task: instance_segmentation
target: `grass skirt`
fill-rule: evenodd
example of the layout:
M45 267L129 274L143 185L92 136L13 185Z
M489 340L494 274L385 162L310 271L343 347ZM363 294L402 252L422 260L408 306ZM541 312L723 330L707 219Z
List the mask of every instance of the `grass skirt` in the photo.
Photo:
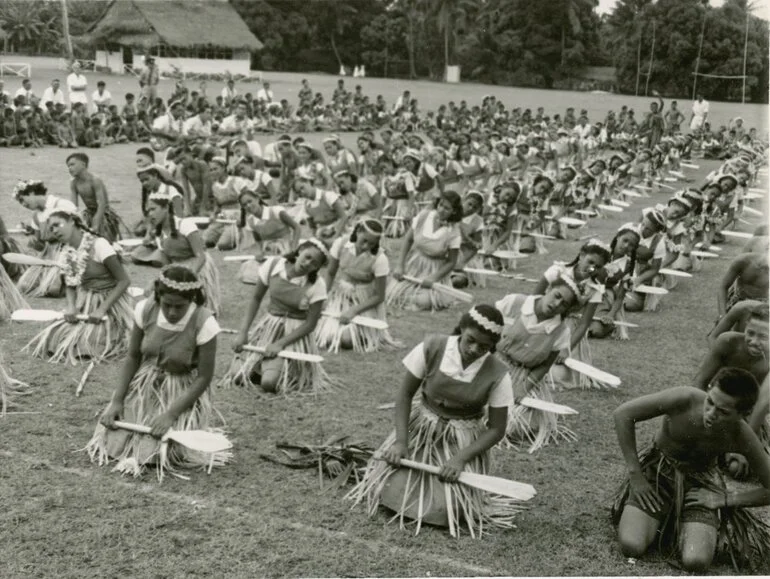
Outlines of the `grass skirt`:
M337 318L329 316L322 316L315 331L316 342L319 348L325 348L334 353L339 353L343 336L347 332L354 351L358 353L374 352L384 348L399 348L404 346L390 335L388 330L379 330L355 324L342 325ZM339 280L328 296L325 307L325 311L334 314L339 314L371 298L374 284L353 284L343 280ZM381 303L377 307L360 313L364 316L386 321L385 303Z
M100 236L106 238L111 244L121 239L120 228L121 220L112 208L108 208L105 212L99 230L95 232ZM81 211L81 216L85 224L90 228L92 228L94 218L97 211L86 208Z
M609 387L606 384L577 372L573 371L561 364L554 364L549 372L556 388L572 389L576 388L585 389L605 389ZM587 333L579 341L577 348L570 352L570 356L575 359L590 365L592 364L592 356ZM570 317L566 320L572 334L580 320L576 317Z
M520 449L529 444L527 452L532 453L551 443L557 443L562 440L573 441L577 440L576 436L564 423L564 417L553 413L522 406L515 403L509 407L506 435L500 444L506 448ZM549 402L553 402L553 388L549 374L544 379L526 395L530 397ZM511 362L505 355L497 355L509 366L509 373L515 390L517 384L526 382L530 369Z
M4 416L7 411L18 407L19 402L19 398L30 393L30 389L29 385L18 380L12 379L3 366L2 356L0 356L0 417Z
M133 323L133 302L125 292L108 312L106 321L96 324L83 322L69 323L62 319L53 322L40 332L24 347L25 351L32 351L33 356L55 363L67 362L73 364L92 361L97 362L116 360L122 357L126 352L129 333ZM87 315L97 310L104 302L110 291L95 292L77 288L76 308L80 314Z
M28 266L17 282L17 286L22 293L31 297L59 297L63 290L61 271L58 267L48 266ZM36 256L42 259L58 262L61 250L61 245L57 243L46 243L44 249Z
M404 236L411 225L411 220L413 216L409 209L409 203L407 199L390 199L386 201L383 211L383 217L395 217L399 219L386 219L385 234L387 238L399 238Z
M209 468L225 464L231 456L230 452L210 454L192 451L171 441L164 443L152 437L123 430L108 430L99 423L86 448L91 460L103 466L113 460L117 461L113 471L140 477L148 465L156 464L159 480L163 477L165 470L174 475L177 468ZM124 404L124 411L121 419L127 422L146 425L159 414L167 410L172 403L193 386L197 376L196 372L176 375L166 373L151 363L143 363L132 379ZM176 430L208 430L215 417L222 420L214 408L208 390L200 396L191 409L180 415L172 428Z
M370 459L361 480L346 496L357 504L366 501L369 515L374 516L380 503L396 513L391 520L398 519L400 528L405 528L408 520L417 525L415 534L419 533L423 523L449 527L452 536L459 536L464 526L473 538L480 538L486 528L513 528L513 518L524 506L510 498L488 494L459 483L445 485L434 475L406 468L396 468L381 460ZM409 423L408 459L434 465L442 465L454 456L459 448L467 447L486 429L483 419L467 420L449 420L441 418L420 404L412 408ZM487 474L491 465L488 451L465 464L464 472ZM396 438L394 430L382 444L376 454L380 454L392 446Z
M427 289L407 280L398 281L392 278L388 283L386 294L386 304L409 310L438 310L450 307L455 302L452 298L434 289ZM411 250L406 266L404 274L423 279L430 277L444 265L444 258L433 259L429 257L416 248ZM443 284L451 285L451 274L438 281Z
M11 313L15 310L29 308L29 306L7 273L2 265L0 265L0 321L4 321L10 318Z
M482 256L482 265L477 267L489 268L506 271L512 271L517 269L519 259L508 259L502 260L493 256ZM486 248L490 247L504 232L502 228L495 227L483 230L482 237L482 246ZM499 247L503 250L519 251L518 235L512 235ZM478 266L472 266L468 264L470 268Z
M468 281L468 286L473 286L481 288L485 288L487 284L487 275L466 272L461 269L459 269L452 272L451 277L453 281L457 277L465 277ZM469 268L485 269L484 256L475 253L463 267ZM461 254L459 261L462 262L465 258L462 253L468 253L468 250L461 250Z
M613 290L604 291L603 300L598 306L595 313L595 317L601 317L609 314L615 302L616 298ZM630 339L627 326L613 326L611 332L607 330L612 337L619 340L626 341ZM626 322L625 309L622 303L615 319L621 322ZM600 339L606 335L600 337L590 336L595 339ZM605 328L604 324L601 325Z
M316 394L330 390L334 383L320 364L277 358L283 363L276 392L286 395L295 394ZM249 345L267 347L298 328L305 320L276 316L266 313L251 331L249 337ZM250 352L234 355L227 372L220 382L223 387L239 382L246 386L256 385L249 379L253 370L257 370L263 359L262 354ZM318 354L314 332L289 345L285 349L291 351L313 354Z
M666 456L654 444L650 444L640 452L639 456L643 474L663 500L671 506L662 519L658 532L657 546L662 555L673 558L677 556L684 506L685 493L690 488L701 488L720 493L725 492L725 481L714 465L704 470L695 471ZM752 567L758 564L765 564L770 558L770 527L748 509L742 508L725 508L718 511L720 521L716 557L727 555L735 567ZM630 493L630 482L627 476L615 498L612 508L613 523L617 526Z

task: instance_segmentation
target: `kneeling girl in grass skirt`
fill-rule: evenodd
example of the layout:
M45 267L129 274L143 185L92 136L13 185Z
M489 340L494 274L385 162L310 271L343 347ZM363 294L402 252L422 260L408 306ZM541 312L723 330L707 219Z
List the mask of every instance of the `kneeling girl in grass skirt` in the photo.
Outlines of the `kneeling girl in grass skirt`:
M160 267L173 263L185 265L194 271L203 285L208 307L215 315L219 315L221 292L218 272L213 260L206 250L201 234L194 220L176 218L172 197L167 193L153 193L148 196L147 207L147 216L150 228L144 245L138 247L132 252L131 257L135 263Z
M452 536L459 536L464 526L473 537L480 537L487 528L510 528L519 505L511 499L487 494L456 482L461 472L486 473L491 470L490 450L504 437L509 406L513 403L511 383L506 366L492 354L503 330L503 317L499 311L489 305L477 305L464 315L453 335L430 335L403 359L407 371L394 408L395 431L387 437L378 450L379 457L370 460L361 481L347 496L357 503L366 501L370 516L376 513L379 504L394 512L402 529L408 520L415 521L418 533L423 523L448 527ZM438 476L398 466L402 458L437 466L442 469ZM420 404L412 407L412 400L420 389Z
M653 208L643 209L643 217L641 223L638 227L640 232L640 241L637 253L637 264L633 286L646 285L661 286L664 278L658 274L666 255L665 234L665 218L661 212ZM631 291L626 294L624 301L624 306L629 312L650 311L655 311L660 300L660 296L643 294L638 292Z
M590 323L588 334L590 338L601 339L613 335L622 340L629 340L628 332L625 326L614 326L614 320L625 321L624 301L625 293L629 289L636 262L636 251L639 244L640 236L637 226L632 223L627 223L619 228L610 245L610 260L605 267L607 276L605 280L605 290L601 302L596 309L593 319Z
M86 228L78 215L69 211L56 210L48 217L48 228L52 237L63 245L61 256L67 304L63 319L55 321L34 337L24 350L32 350L34 356L56 363L65 362L74 364L83 361L99 362L117 359L125 354L132 316L132 303L127 291L130 281L118 255L108 241ZM86 321L78 321L78 315L88 316Z
M770 461L758 437L746 421L757 402L759 387L754 377L744 370L728 367L720 370L711 381L707 392L689 387L677 387L637 398L621 405L614 412L615 429L628 472L612 506L612 516L623 557L643 558L654 542L664 556L680 561L685 570L701 574L706 573L716 557L731 561L735 568L762 573L770 560L770 526L748 508L770 505ZM742 454L761 484L738 490L728 489L717 465L718 458L731 453ZM659 417L663 419L655 439L642 449L637 449L635 428L637 423Z
M451 273L456 267L462 240L459 225L462 218L462 203L459 194L452 191L446 191L436 199L435 210L425 209L413 219L412 227L406 235L397 267L394 273L395 281L391 281L387 289L387 303L401 308L415 310L437 310L449 307L453 301L451 297L432 289L433 283L451 284ZM424 280L420 285L404 279L404 274Z
M570 348L563 350L560 358L572 357L588 364L593 363L587 334L598 306L602 303L604 291L605 265L610 261L611 253L609 245L596 238L589 240L582 246L578 255L572 262L566 264L557 262L546 270L532 292L537 295L542 295L550 284L558 278L569 277L574 281L579 290L577 302L568 315L568 323L570 327ZM557 361L557 365L552 368L551 375L557 386L568 388L578 387L585 388L600 388L601 384L581 374L577 376Z
M459 225L462 238L458 263L451 277L452 285L457 288L466 287L470 284L480 287L486 287L486 277L482 275L464 272L463 268L467 267L484 268L483 259L477 254L481 248L484 223L481 213L484 207L484 196L478 191L473 190L468 192L463 199L463 217Z
M120 381L87 447L91 460L101 465L116 461L114 470L139 476L150 463L157 465L159 478L166 469L173 473L176 468L204 467L223 464L229 457L227 453L206 454L192 451L170 441L167 448L159 440L171 427L175 430L207 430L219 416L211 402L209 388L214 374L219 326L211 311L204 307L205 299L201 282L191 270L181 265L170 265L163 268L155 283L152 297L139 302L134 311L128 355L123 365ZM150 426L152 435L143 435L115 428L115 420Z
M501 248L512 249L511 240L511 235L518 220L517 207L516 203L521 193L521 186L516 181L507 180L493 189L489 199L489 203L483 214L484 227L482 234L483 247L488 260L495 269L502 269L502 263L496 258L492 257L493 253Z
M228 372L222 379L222 385L259 385L263 391L286 394L323 392L331 387L331 380L320 364L281 358L276 355L282 350L313 354L318 353L314 332L320 318L327 296L326 284L318 272L328 261L329 253L322 241L312 238L299 245L297 250L283 257L271 257L262 264L254 293L244 317L243 323L234 345L235 353L240 354L245 344L266 348L264 353L247 352L243 361L238 354L232 359ZM255 327L249 331L263 299L267 294L269 300L266 313Z
M238 279L248 284L256 284L261 261L265 256L286 254L296 248L299 243L301 232L300 226L281 205L267 206L256 191L245 189L240 193L239 202L241 207L240 226L247 234L250 232L257 246L255 253L255 260L244 262L239 271Z
M304 169L298 169L293 185L294 191L301 199L304 205L304 212L306 216L308 233L320 239L330 246L334 239L343 233L346 227L348 219L347 210L341 197L337 192L330 190L322 190L313 184L312 175Z
M516 400L528 396L552 402L551 383L547 376L560 351L570 348L570 326L563 315L576 303L580 290L571 277L565 275L553 281L543 295L510 294L495 304L505 317L505 327L497 347L497 356L508 366ZM515 447L525 444L530 444L528 451L532 452L551 442L557 442L560 438L575 439L574 434L558 421L558 415L549 412L513 405L509 409L506 437L506 444Z
M379 158L377 164L383 176L381 183L381 196L384 202L383 213L383 218L386 222L386 237L391 238L399 238L404 236L409 228L409 222L414 217L414 212L417 183L416 172L420 162L420 155L415 151L407 151L404 156L402 162L415 170L401 169L396 170L396 160L386 154Z
M48 194L47 189L43 182L35 180L20 181L15 187L13 193L16 200L26 209L33 211L32 223L26 226L27 231L34 236L29 245L37 252L35 256L45 260L58 261L62 246L50 237L46 223L48 215L58 209L67 210L74 213L78 210L71 201ZM34 297L60 297L63 292L60 272L58 268L41 265L27 266L17 282L17 286L22 293Z
M385 347L397 347L401 345L392 338L387 329L380 330L351 323L353 317L360 315L386 321L385 298L387 279L390 272L389 260L380 246L384 228L380 222L372 219L364 219L356 225L349 239L339 237L331 247L326 284L330 290L325 311L331 315L322 317L315 332L318 346L336 353L341 349L352 349L357 352L373 352Z
M18 246L8 233L3 220L0 216L0 322L7 320L14 310L29 307L14 283L14 279L18 279L21 274L19 266L3 261L2 257L4 253L20 253Z

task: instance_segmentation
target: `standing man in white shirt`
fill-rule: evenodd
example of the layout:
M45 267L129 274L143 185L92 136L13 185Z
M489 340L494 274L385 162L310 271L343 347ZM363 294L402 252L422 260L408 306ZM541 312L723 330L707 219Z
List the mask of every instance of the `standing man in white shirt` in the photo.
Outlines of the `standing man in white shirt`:
M34 96L30 79L26 78L22 80L22 86L16 91L14 95L14 99L20 96L24 97L25 101L25 104L30 105L31 97Z
M270 88L270 82L264 82L263 87L257 92L256 96L256 100L268 104L272 103L274 99L273 92Z
M704 127L709 111L709 103L704 99L702 94L697 94L697 100L693 102L692 109L692 113L690 123L690 127L691 131L697 131Z
M231 102L235 100L238 94L237 90L235 88L235 81L232 79L228 79L226 86L222 90L221 94L224 106L230 106Z
M65 105L65 99L64 94L60 87L60 79L53 79L50 86L46 88L42 96L41 102L44 107L48 102L52 102L55 105Z
M92 97L93 113L99 112L100 107L105 108L110 106L112 97L110 92L106 88L106 83L100 80L97 84L97 90L92 93Z
M87 107L87 96L86 92L88 83L86 77L80 71L80 66L78 62L72 64L72 71L67 78L68 94L71 108L76 103L81 103Z

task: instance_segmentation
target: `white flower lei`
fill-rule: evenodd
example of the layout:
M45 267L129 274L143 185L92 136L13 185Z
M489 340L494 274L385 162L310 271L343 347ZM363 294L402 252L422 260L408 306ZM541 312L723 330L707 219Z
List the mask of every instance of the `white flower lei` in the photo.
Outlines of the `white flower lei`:
M88 232L84 232L79 248L67 247L64 256L64 272L65 282L68 287L76 287L80 286L89 260L92 256L96 236Z

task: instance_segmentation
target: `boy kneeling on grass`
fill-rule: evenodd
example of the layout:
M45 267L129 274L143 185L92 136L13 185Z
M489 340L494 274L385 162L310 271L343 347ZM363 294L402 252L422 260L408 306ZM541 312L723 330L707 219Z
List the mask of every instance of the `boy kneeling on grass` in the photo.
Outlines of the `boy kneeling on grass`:
M664 555L678 556L687 571L706 572L716 555L728 553L734 566L763 567L770 559L770 527L746 508L770 505L770 462L756 434L745 420L757 402L759 387L753 375L738 368L722 368L716 373L706 392L692 387L677 387L637 398L623 404L615 410L614 417L619 443L629 472L612 508L613 521L618 527L618 537L624 557L642 557L655 540ZM728 453L741 453L763 486L729 492L717 468L717 458ZM637 454L635 423L663 416L663 424L653 442Z

